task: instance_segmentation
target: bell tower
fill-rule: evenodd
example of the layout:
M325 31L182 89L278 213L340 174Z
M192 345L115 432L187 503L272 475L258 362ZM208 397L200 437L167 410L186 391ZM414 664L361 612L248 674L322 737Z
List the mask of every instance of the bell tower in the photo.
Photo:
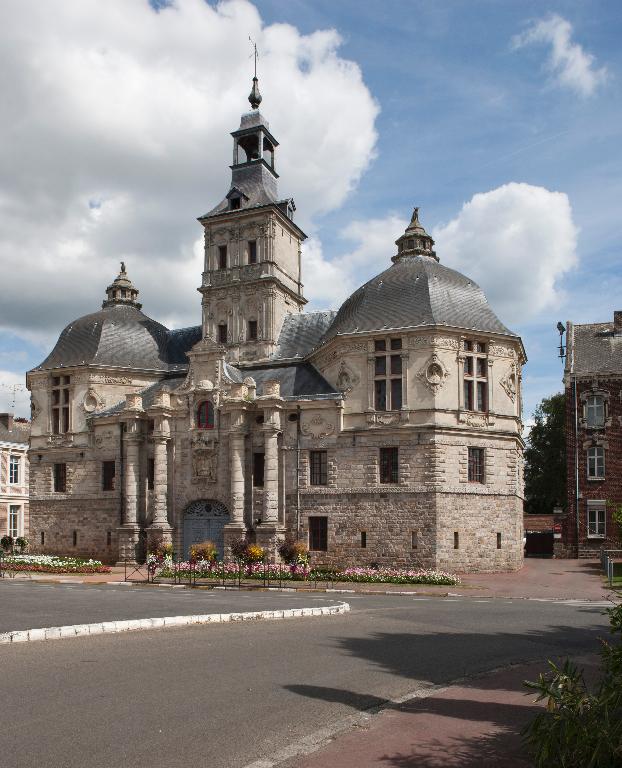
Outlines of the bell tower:
M240 364L267 359L273 354L285 314L300 312L306 303L301 280L301 245L307 236L294 222L295 203L291 198L279 199L275 158L278 142L270 131L268 122L258 110L262 100L256 75L249 98L251 111L242 115L239 128L233 132L233 159L230 189L218 205L199 219L205 230L205 253L203 277L201 286L203 318L202 334L225 347L227 360Z

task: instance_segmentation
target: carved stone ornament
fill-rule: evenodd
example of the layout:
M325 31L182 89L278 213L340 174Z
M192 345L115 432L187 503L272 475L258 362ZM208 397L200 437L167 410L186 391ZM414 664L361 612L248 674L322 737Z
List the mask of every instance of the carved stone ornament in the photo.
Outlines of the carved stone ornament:
M405 411L401 412L371 412L367 413L367 423L371 426L391 426L399 424L403 421L408 421L408 413Z
M346 395L354 389L354 387L358 385L360 378L350 367L344 360L342 360L340 366L337 376L336 385L339 390Z
M327 437L333 434L336 426L323 418L320 414L316 415L304 420L301 425L301 432L304 436L316 439Z
M451 337L418 336L414 336L409 339L408 346L411 348L416 348L432 346L433 347L440 347L452 349L459 349L460 345L459 339Z
M450 373L436 353L433 353L428 359L424 365L416 375L430 391L435 395L443 388Z
M111 443L113 439L113 433L110 429L105 431L96 433L94 441L96 447L100 448Z
M515 366L512 364L500 381L502 387L512 402L515 402L517 394L517 379Z
M459 414L459 423L475 428L485 428L489 426L494 426L495 422L495 418L487 414L469 413L465 413L463 412Z
M119 377L104 375L92 375L89 379L91 383L108 384L114 384L131 385L133 380L129 377Z
M106 403L94 388L89 388L84 397L83 404L83 408L86 413L90 414L102 409Z
M495 344L491 344L489 347L489 355L496 357L504 357L515 358L516 354L515 350L510 348L506 346Z
M218 459L218 453L216 449L202 448L194 448L192 455L192 478L193 482L215 483L217 481Z

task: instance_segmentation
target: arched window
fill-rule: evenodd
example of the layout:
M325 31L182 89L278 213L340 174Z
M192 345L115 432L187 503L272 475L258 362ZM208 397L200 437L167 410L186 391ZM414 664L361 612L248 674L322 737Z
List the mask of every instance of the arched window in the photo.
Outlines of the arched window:
M201 429L214 429L214 413L213 404L209 401L203 401L198 405L197 412L197 426Z

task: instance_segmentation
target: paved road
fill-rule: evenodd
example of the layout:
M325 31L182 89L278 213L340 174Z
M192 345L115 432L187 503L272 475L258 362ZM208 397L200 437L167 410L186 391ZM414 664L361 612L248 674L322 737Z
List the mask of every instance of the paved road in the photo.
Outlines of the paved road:
M597 637L607 634L607 621L599 606L528 601L348 596L353 612L342 616L287 621L161 630L0 647L3 697L1 767L103 768L201 766L213 768L241 768L261 759L267 759L325 726L343 724L352 715L426 687L519 661L538 660L595 650ZM169 614L182 613L186 599L180 590L164 594ZM105 599L105 587L89 592L92 600ZM243 597L252 601L266 599L261 593Z
M284 609L330 605L342 601L332 596L318 593L302 594L283 592L241 592L230 590L211 590L179 588L128 586L41 584L36 582L1 580L0 585L0 632L34 628L130 619L163 617L168 616Z

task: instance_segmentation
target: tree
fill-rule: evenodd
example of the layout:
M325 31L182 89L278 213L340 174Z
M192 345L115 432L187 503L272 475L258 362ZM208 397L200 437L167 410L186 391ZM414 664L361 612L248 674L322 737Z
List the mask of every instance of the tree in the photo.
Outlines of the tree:
M566 477L565 414L565 393L558 393L549 398L544 398L535 410L535 423L530 432L524 455L525 461L525 512L535 514L551 514L555 506L566 507Z

